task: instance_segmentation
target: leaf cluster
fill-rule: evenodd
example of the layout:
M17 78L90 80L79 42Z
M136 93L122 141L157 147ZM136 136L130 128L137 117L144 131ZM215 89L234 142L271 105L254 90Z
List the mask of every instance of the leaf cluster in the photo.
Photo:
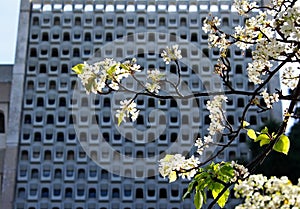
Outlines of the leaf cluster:
M187 197L191 193L195 191L194 198L194 204L196 209L200 209L207 199L206 192L211 192L214 199L217 199L217 202L220 207L224 207L228 199L230 192L227 185L231 181L234 176L234 169L231 164L232 163L226 162L216 163L212 162L211 164L203 168L200 168L198 174L196 174L193 180L189 184L187 192L184 194L183 199Z
M264 127L260 132L256 132L252 129L248 129L247 134L249 138L254 140L254 142L259 142L261 147L262 146L269 144L272 140L276 140L277 136L273 131L271 134L270 134L267 127ZM290 141L287 135L281 134L277 142L274 144L273 149L274 150L278 152L282 153L286 155L288 154L290 146Z

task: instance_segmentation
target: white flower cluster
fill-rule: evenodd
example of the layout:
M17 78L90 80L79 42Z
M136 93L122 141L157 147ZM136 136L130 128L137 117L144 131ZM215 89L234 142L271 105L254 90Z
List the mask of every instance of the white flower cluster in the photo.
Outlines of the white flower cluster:
M280 31L285 35L283 36L289 40L293 40L300 41L300 8L297 6L293 6L295 7L290 7L286 9L282 9L282 10L278 15L278 22L284 22L280 27Z
M272 95L268 93L267 93L266 89L264 90L259 94L261 94L263 98L265 103L266 103L267 107L268 108L272 108L273 103L278 102L279 100L279 95L277 93L273 93Z
M219 48L221 52L225 52L229 46L230 44L226 37L226 34L224 33L220 33L217 31L217 27L219 26L221 21L220 20L218 17L215 17L211 19L207 18L204 20L202 29L205 33L209 33L208 34L209 47L217 47Z
M210 111L209 117L211 121L208 129L209 133L209 135L213 136L214 135L218 132L220 133L224 130L223 119L224 110L222 110L222 105L224 101L227 102L227 97L223 95L216 95L218 96L214 96L214 98L210 101L208 101L206 105L208 110Z
M270 63L269 61L255 60L251 63L248 63L247 71L248 73L248 77L249 81L254 83L255 84L259 84L263 83L263 81L261 77L261 75L265 75L266 73L266 71L265 70L267 65L269 65L268 68L269 68L271 64Z
M212 136L208 135L209 136L204 136L204 140L203 140L200 138L197 139L195 143L195 145L197 148L197 152L200 156L201 154L202 156L204 149L209 147L209 144L213 142L213 140Z
M119 110L116 111L116 117L121 121L122 121L126 122L125 117L131 117L131 120L134 121L136 120L139 114L139 110L136 109L136 103L132 100L123 100L125 101L121 101L120 104L121 105Z
M248 0L235 0L233 4L233 5L236 9L238 12L238 13L242 15L246 13L251 9L257 7L257 6L256 2L251 2Z
M164 158L159 161L159 171L161 175L165 178L165 177L169 177L170 178L171 173L176 172L178 172L178 176L181 176L184 180L185 178L190 179L195 175L197 171L197 167L200 163L199 158L192 156L191 157L187 159L183 156L181 154L177 154L173 155L168 154Z
M179 46L177 45L173 45L173 46L169 48L168 46L165 51L164 49L162 53L161 54L161 55L165 63L168 64L172 61L178 60L182 58L181 51L180 49L179 51Z
M202 30L206 33L215 33L218 26L220 26L221 22L221 20L217 17L213 17L215 18L211 18L213 19L211 20L207 18L203 21L203 25Z
M154 70L148 70L147 73L147 80L148 80L145 85L145 86L147 89L149 91L153 93L154 91L157 95L160 89L160 82L161 80L165 75L158 70L156 69Z
M235 182L239 179L243 179L247 177L249 174L248 169L246 168L242 165L235 163L237 162L232 161L231 164L231 165L234 169L234 176L231 180L231 182Z
M209 36L209 40L210 46L217 47L223 52L233 43L242 50L245 50L255 45L255 49L252 54L253 62L248 64L247 70L249 79L249 81L255 84L259 84L263 83L263 76L269 73L272 66L271 59L278 59L285 60L287 53L291 53L295 51L297 46L290 41L300 41L300 9L296 4L292 6L291 1L273 1L274 7L267 10L256 12L259 7L255 1L245 0L234 0L234 6L241 15L246 15L252 10L256 11L255 16L248 18L245 23L245 26L239 26L235 27L235 31L232 37L235 41L229 42L227 34L217 29L220 24L220 19L216 17L212 18L212 20L206 19L202 28ZM292 80L292 76L287 76L286 84L287 83ZM290 85L291 86L295 85L297 79L295 77L294 80ZM276 32L280 28L280 39ZM287 70L287 74L291 72ZM291 42L286 42L287 40Z
M208 35L209 47L216 47L220 49L220 51L223 51L227 49L229 45L229 43L227 39L226 38L226 34L223 33L219 35L216 35L211 33Z
M260 174L256 175L252 175L246 180L240 182L234 186L235 194L236 198L245 198L245 202L237 206L236 205L236 209L250 209L267 208L296 209L300 208L300 198L299 200L300 192L300 182L296 185L294 185L289 181L287 177L283 177L279 178L275 177L268 178Z
M292 89L292 90L295 89L299 80L300 73L299 71L299 67L296 71L295 68L295 66L291 67L291 65L283 70L282 79L282 84L283 84Z
M126 61L123 63L117 62L112 59L107 58L102 61L93 64L89 64L85 62L84 65L83 72L77 76L81 79L81 81L85 88L88 95L91 92L97 94L98 92L102 92L105 87L109 87L114 90L118 90L120 83L122 79L127 77L134 72L138 72L140 67L139 65L135 64L136 60L135 58L130 61Z

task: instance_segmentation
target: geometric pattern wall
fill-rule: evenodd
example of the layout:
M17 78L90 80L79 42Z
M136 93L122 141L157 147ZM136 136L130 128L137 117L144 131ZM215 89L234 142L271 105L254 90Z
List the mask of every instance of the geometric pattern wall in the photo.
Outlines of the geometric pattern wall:
M130 94L121 94L97 96L93 95L86 95L75 74L71 72L72 66L84 61L90 62L108 57L119 60L136 57L138 64L144 67L144 71L153 68L159 69L167 74L169 79L176 79L176 68L175 64L165 65L160 57L162 50L171 44L178 43L182 52L182 82L179 89L184 93L200 92L206 89L221 89L221 82L213 74L213 67L218 57L218 52L208 48L208 37L202 32L202 22L211 12L220 15L226 31L243 22L241 16L231 13L231 1L32 1L31 6L30 31L27 48L25 85L23 102L15 203L15 209L143 209L188 209L193 207L193 199L180 200L189 182L184 180L170 184L157 173L158 168L157 161L166 153L180 152L188 155L196 138L205 134L209 123L208 113L205 109L206 99L193 98L186 100L156 100L146 97L139 96L136 103L141 112L139 117L135 123L126 123L118 127L114 115L120 101ZM251 90L254 86L247 81L243 73L250 58L251 50L244 54L237 49L230 51L229 59L233 61L231 72L237 75L233 82L234 88ZM216 160L236 159L241 158L247 159L251 157L247 147L245 134L241 134L238 142ZM229 121L237 125L240 113L235 107L242 107L247 102L246 97L238 96L229 101L226 107ZM259 115L254 110L247 120L253 124L260 124L268 118L267 112ZM124 85L130 89L139 90L138 83L128 79ZM209 157L215 150L208 150L203 157ZM172 88L166 84L161 88L172 92ZM229 139L222 138L223 142Z

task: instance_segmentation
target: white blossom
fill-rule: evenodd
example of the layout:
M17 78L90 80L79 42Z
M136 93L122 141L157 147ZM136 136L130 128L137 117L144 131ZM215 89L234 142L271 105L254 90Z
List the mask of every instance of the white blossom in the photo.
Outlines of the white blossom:
M179 172L179 177L180 175L183 179L185 178L190 179L195 175L197 171L197 167L200 163L199 158L192 156L191 157L186 159L185 157L180 154L171 155L169 154L159 161L159 171L160 173L164 178L169 176L173 170Z
M212 18L211 20L207 18L203 21L203 25L202 29L205 33L209 33L212 32L212 33L216 32L216 27L220 26L221 22L221 20L217 17Z
M126 117L130 117L132 121L135 121L137 118L139 114L139 110L136 109L136 104L135 102L131 100L126 100L126 99L120 102L120 109L116 111L116 117L121 120L125 122L126 122Z
M140 72L140 65L135 64L136 60L134 58L130 61L126 61L122 63L116 61L112 59L107 58L102 61L97 62L89 65L86 61L84 64L83 72L77 75L81 80L81 82L85 88L87 95L91 92L97 94L98 92L102 92L105 87L108 87L114 90L118 90L120 86L122 79L126 78L135 72Z
M224 110L222 110L222 105L225 100L225 102L227 101L227 97L223 95L216 95L218 96L214 96L214 98L210 101L207 102L206 106L209 111L210 112L209 117L211 121L208 129L209 133L209 135L213 136L214 135L218 132L220 133L224 130L223 119Z
M235 194L236 198L245 198L245 202L237 206L236 209L253 208L284 208L288 209L293 208L300 208L300 203L299 199L300 191L299 182L298 185L293 185L285 176L280 178L274 177L268 178L260 174L255 175L250 175L246 180L240 181L234 186Z
M273 103L278 102L279 100L279 95L276 93L271 94L267 93L267 90L265 89L259 94L261 94L263 98L265 103L266 103L267 107L268 108L272 108Z
M172 61L178 60L182 58L181 51L180 49L179 51L179 46L177 45L173 45L173 46L169 48L168 46L165 51L164 49L162 53L161 54L161 55L165 63L168 64Z
M288 87L292 89L292 90L296 88L297 84L298 83L300 74L299 69L291 66L289 66L283 70L283 73L281 78L282 80L282 84L283 84Z
M160 86L160 82L161 80L165 75L158 70L156 69L154 70L148 70L147 73L147 81L145 85L146 89L151 92L154 93L158 94L161 87Z
M255 7L257 7L257 3L256 2L252 2L249 0L235 0L233 4L234 8L235 7L239 14L244 15L246 13L251 9Z

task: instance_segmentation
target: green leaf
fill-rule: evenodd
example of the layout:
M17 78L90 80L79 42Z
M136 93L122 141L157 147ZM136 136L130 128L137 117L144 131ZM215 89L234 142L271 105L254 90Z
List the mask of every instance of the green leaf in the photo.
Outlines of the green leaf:
M113 77L114 74L116 70L116 66L118 65L114 65L112 66L107 70L107 74L111 77Z
M123 120L124 114L125 113L121 112L118 118L118 126L120 126L120 124L121 124Z
M218 205L222 208L224 207L226 203L230 193L229 189L227 189L217 201ZM219 183L214 183L214 189L212 191L213 198L216 199L220 192L223 190L224 187L225 186Z
M260 146L262 146L270 143L270 139L264 139L260 140Z
M261 133L264 134L268 134L268 128L267 127L263 127L265 128L261 130Z
M182 199L185 199L187 196L189 194L193 191L195 183L196 183L195 179L194 179L189 183L188 188L186 192L183 196Z
M231 165L228 164L230 163L227 163L223 165L220 169L220 173L223 181L228 182L234 175L234 170Z
M127 66L121 63L120 62L120 67L128 71L129 69Z
M85 87L86 91L91 92L91 91L95 84L95 80L96 76L93 76L89 78L87 84L85 84Z
M82 74L83 72L84 66L86 65L82 64L78 64L71 69L77 74Z
M290 142L289 138L285 135L281 135L279 139L275 144L273 147L273 151L274 149L275 151L283 153L287 155L290 147Z
M177 175L176 171L172 171L169 175L169 183L176 181L177 177Z
M243 129L244 128L250 125L247 121L243 121L242 124Z
M262 146L270 143L270 141L271 141L269 136L266 134L260 134L257 138L257 139L253 141L257 142L260 141L260 146Z
M194 197L194 204L196 209L201 209L201 208L203 204L203 197L202 193L198 190L196 190Z
M249 129L247 132L248 137L254 140L256 140L257 137L255 131L253 129Z
M259 40L263 37L263 33L260 33L258 36L258 40Z

